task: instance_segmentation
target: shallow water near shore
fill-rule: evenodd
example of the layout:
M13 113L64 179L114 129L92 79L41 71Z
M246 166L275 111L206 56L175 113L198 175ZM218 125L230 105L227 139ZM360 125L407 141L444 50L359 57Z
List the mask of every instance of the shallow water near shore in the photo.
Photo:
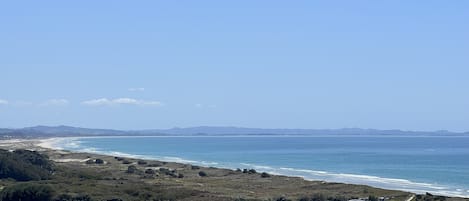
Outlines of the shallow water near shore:
M303 177L307 179L358 184L365 184L377 187L409 191L419 193L429 192L442 195L469 197L469 137L406 137L398 136L394 137L354 136L350 137L338 136L295 137L289 136L240 136L224 137L206 136L202 137L186 136L177 137L110 137L76 138L61 138L50 141L50 146L61 149L162 160L195 164L207 166L231 168L250 168L271 173Z

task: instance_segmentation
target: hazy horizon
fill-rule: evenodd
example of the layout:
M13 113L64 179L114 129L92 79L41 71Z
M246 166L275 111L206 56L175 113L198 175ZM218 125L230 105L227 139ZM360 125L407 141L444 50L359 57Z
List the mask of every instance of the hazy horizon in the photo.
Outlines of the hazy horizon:
M462 134L469 133L469 131L462 131L440 130L414 130L392 129L387 129L365 128L354 127L332 128L296 128L274 127L269 128L261 127L251 127L229 126L213 126L205 125L186 127L177 127L179 126L164 128L156 128L158 127L150 128L146 128L124 129L113 128L103 127L85 127L70 125L31 125L33 126L17 127L0 127L0 129L19 129L38 128L42 127L53 128L67 127L79 129L104 130L110 130L130 132L131 131L143 131L160 130L165 131L163 130L184 129L199 129L197 128L204 129L232 129L237 130L235 129L270 130L309 130L313 131L328 130L333 131L338 130L336 131L343 130L351 130L355 129L365 131L369 130L384 131L412 132L424 132L433 133L446 132L455 134L457 133Z
M18 128L39 125L69 125L88 128L106 128L126 130L202 126L232 126L254 128L294 128L311 129L362 128L428 131L448 130L458 132L469 132L469 78L469 27L467 23L469 2L413 2L403 1L387 2L365 1L314 2L250 1L223 2L213 1L181 2L149 1L129 2L63 1L17 2L0 2L0 45L0 128Z

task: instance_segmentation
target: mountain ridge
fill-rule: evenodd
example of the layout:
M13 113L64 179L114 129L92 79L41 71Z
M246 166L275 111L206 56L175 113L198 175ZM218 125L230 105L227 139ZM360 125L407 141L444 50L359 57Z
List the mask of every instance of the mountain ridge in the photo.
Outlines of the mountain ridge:
M361 135L367 135L386 136L390 135L409 136L469 136L469 132L452 132L444 130L436 131L409 131L394 129L385 130L375 129L350 128L332 129L316 129L268 128L251 128L228 126L209 126L187 127L181 128L177 127L168 129L154 129L132 130L103 129L75 127L62 125L58 126L46 126L41 125L37 126L12 129L10 128L0 128L0 135L7 136L26 136L31 137L38 136L42 137L59 136L122 136L126 135L145 136L143 135L167 136L176 135L174 136L187 135L201 136L208 135L222 136L231 135L290 135L307 136L330 135L350 136Z

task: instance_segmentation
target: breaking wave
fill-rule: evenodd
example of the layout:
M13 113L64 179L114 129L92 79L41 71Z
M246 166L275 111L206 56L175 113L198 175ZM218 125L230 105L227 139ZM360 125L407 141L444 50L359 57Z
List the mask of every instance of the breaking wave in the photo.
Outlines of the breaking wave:
M81 152L85 152L124 157L145 159L165 161L169 162L186 163L195 165L210 166L233 169L238 168L252 168L259 172L266 172L271 174L302 177L307 180L312 180L330 182L367 185L387 189L399 190L417 193L423 193L427 192L439 195L469 198L469 189L465 189L445 186L437 184L418 182L414 182L406 179L390 178L366 175L342 173L338 173L323 171L304 169L300 169L288 167L275 167L246 163L222 163L210 161L202 161L186 159L175 156L164 156L144 155L132 154L116 151L108 151L95 147L87 147L83 145L80 140L82 138L54 138L52 139L44 140L40 145L48 148Z

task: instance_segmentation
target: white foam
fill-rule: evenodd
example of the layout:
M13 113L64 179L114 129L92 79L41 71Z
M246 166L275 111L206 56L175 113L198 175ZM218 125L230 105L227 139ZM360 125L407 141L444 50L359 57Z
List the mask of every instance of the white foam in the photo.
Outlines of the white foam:
M37 144L38 146L49 149L60 150L64 149L64 142L68 142L76 144L77 143L79 143L75 140L79 139L75 137L59 137L55 138L51 138L40 140L40 143ZM78 144L77 147L79 146Z
M296 176L302 177L308 180L318 180L330 182L335 182L368 185L388 189L408 191L416 193L424 193L428 192L439 195L462 197L469 197L469 193L465 193L464 193L462 189L454 189L436 184L425 183L421 182L414 182L409 180L403 179L389 178L374 176L354 174L338 173L334 173L323 171L290 168L286 167L281 168L277 168L266 166L255 165L246 163L242 163L242 165L254 168L259 171L264 171L273 174ZM469 192L469 190L465 191Z
M222 164L215 162L190 160L173 156L159 156L137 155L114 151L105 151L90 147L83 147L79 140L80 138L51 138L43 141L38 145L40 146L53 149L72 149L76 151L102 154L114 156L155 160L183 163L206 166L212 166L226 168L235 168L240 167L253 168L261 172L267 172L271 174L294 176L302 177L308 180L317 180L331 182L335 182L368 185L381 188L407 191L415 193L424 193L428 192L439 195L469 198L469 189L451 188L436 184L418 182L414 182L406 179L390 178L366 175L343 173L336 173L324 171L304 169L299 169L287 167L274 167L262 165L246 163L232 164ZM88 138L95 138L93 137L85 137Z

